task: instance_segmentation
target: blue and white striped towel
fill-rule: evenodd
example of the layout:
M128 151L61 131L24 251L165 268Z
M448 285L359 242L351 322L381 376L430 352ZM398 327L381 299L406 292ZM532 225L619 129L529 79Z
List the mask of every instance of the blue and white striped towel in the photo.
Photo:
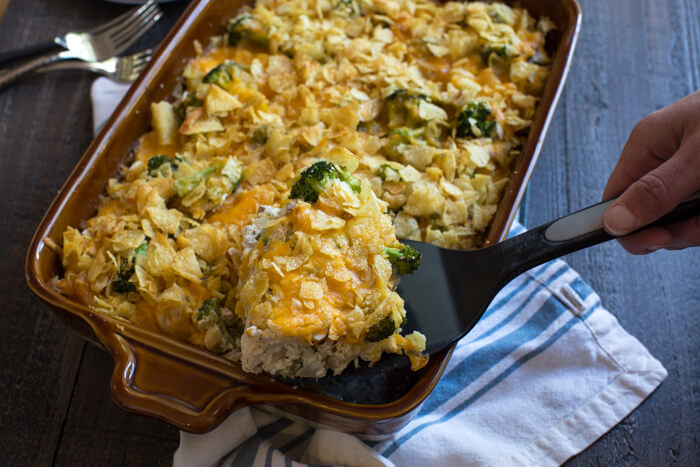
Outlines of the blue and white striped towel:
M210 433L199 435L181 432L180 445L174 456L174 466L269 466L334 465L357 466L506 465L557 465L583 450L634 410L668 375L662 365L601 306L599 297L564 261L554 260L519 276L500 292L476 327L459 343L442 378L415 418L400 431L380 442L364 442L353 436L313 426L302 420L291 420L265 409L245 408L236 412ZM107 95L114 84L100 78L93 87L93 106L104 109ZM524 227L516 225L513 233L522 231Z
M458 345L444 375L415 418L396 434L381 442L366 443L352 436L326 429L316 429L299 420L293 422L258 409L242 409L211 433L196 435L182 432L180 446L174 457L174 465L288 466L300 463L358 466L495 465L558 465L584 449L620 421L644 400L665 379L666 371L635 338L625 332L610 313L601 307L599 297L564 261L554 260L521 275L501 291L478 324ZM521 226L515 226L514 233L524 230Z

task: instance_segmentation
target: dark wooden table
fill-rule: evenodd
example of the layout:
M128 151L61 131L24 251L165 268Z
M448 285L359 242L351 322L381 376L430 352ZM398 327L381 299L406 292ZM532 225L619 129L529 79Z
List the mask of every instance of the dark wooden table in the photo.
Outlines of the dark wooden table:
M179 440L177 430L156 420L123 412L110 401L108 383L112 365L109 355L73 334L30 292L24 281L24 257L32 234L53 197L90 142L92 134L89 88L94 76L70 71L31 78L0 93L0 198L5 219L0 226L0 296L2 300L0 334L0 451L3 465L169 465ZM640 117L700 88L700 3L696 0L581 0L584 13L583 29L571 72L529 189L525 207L525 224L533 226L596 202L630 130ZM639 338L670 372L666 381L646 402L594 445L570 461L569 465L700 465L700 249L680 252L661 251L645 257L632 257L612 243L570 255L567 259L599 293L605 306L613 312L628 331ZM0 50L16 47L75 28L88 28L123 12L125 7L94 0L12 0L0 23ZM164 5L167 17L135 49L158 42L184 8L186 2Z

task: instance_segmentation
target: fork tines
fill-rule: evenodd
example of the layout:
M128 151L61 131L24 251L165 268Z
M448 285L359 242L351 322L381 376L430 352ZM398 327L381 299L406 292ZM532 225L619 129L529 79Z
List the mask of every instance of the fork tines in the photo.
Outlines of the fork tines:
M154 11L161 13L161 10L153 0L149 0L138 8L130 10L106 23L100 25L90 30L89 33L94 34L100 34L109 30L110 28L123 26L128 21L135 18L139 18L143 15L147 15Z
M151 59L152 52L151 48L146 50L139 52L127 57L121 57L117 65L117 69L114 76L117 79L124 82L130 82L137 78L138 76L143 70Z
M150 0L140 7L124 14L105 24L98 27L90 32L93 34L107 35L111 40L115 48L123 50L127 48L140 37L143 31L148 28L161 18L162 14L162 10L157 6L153 0Z

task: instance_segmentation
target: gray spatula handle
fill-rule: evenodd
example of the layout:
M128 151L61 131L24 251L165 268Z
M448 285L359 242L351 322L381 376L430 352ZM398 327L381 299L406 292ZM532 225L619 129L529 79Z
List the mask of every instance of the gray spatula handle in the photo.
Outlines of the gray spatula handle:
M509 269L508 280L529 269L550 260L578 250L616 238L605 231L602 222L603 214L615 200L610 200L586 208L544 225L535 228L493 246L499 249L498 253ZM700 192L696 192L669 213L658 220L644 227L663 225L684 220L700 214Z
M562 242L576 238L603 229L603 215L616 199L612 199L586 208L550 223L544 234L546 239L552 242ZM675 209L665 216L650 225L661 225L673 222L672 218L678 218L674 221L685 219L693 215L692 207L698 205L692 201L700 200L700 192L696 192L683 202ZM700 208L693 213L700 214ZM689 211L688 215L684 214Z

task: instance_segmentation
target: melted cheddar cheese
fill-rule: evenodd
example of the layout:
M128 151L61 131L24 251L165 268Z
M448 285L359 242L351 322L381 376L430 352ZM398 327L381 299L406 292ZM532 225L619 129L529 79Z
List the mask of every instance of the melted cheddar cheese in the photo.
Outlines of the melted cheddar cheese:
M141 137L133 160L108 184L96 215L79 228L67 228L60 248L65 274L53 281L56 288L98 310L243 362L244 369L317 377L328 367L336 373L356 358L374 362L385 352L404 352L416 370L425 364L422 336L398 334L405 312L401 298L393 291L397 280L381 250L403 238L455 248L481 247L530 125L548 75L549 59L543 45L552 24L547 18L533 19L526 10L489 2L436 2L428 0L392 0L304 1L261 0L241 10L205 48L185 66L179 93L170 100L152 103L153 129ZM317 202L289 204L290 187L302 170L322 158L349 169L363 183L360 195L332 183ZM269 350L289 368L275 369L269 361L245 359L280 342L299 342L299 358L288 355L292 347ZM398 331L378 342L367 341L368 329L390 316ZM246 235L261 221L270 222L252 241ZM314 371L304 371L308 359L314 359Z

